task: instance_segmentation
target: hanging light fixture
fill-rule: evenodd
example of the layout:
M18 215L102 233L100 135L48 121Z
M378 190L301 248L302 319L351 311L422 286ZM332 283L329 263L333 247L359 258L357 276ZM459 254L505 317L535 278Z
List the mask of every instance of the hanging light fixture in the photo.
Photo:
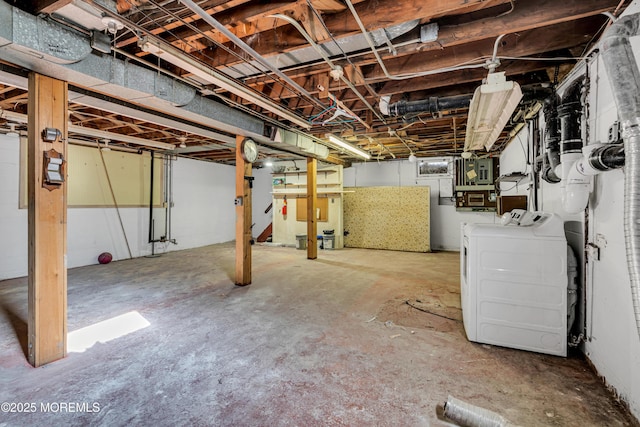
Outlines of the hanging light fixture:
M470 104L465 138L464 151L485 149L489 151L497 139L521 100L522 92L517 82L507 81L504 72L489 72L486 82L477 88Z
M367 160L371 159L371 155L367 152L356 146L330 133L325 135L329 140L333 144L348 151L353 154L363 158Z

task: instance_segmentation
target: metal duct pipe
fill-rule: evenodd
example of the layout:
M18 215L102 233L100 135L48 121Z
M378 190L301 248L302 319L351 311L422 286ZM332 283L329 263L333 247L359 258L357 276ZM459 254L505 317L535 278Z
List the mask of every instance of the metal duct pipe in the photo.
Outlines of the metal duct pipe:
M560 137L557 110L558 103L558 97L555 93L545 100L543 110L545 121L545 133L544 137L546 153L546 157L548 161L547 167L542 171L542 178L549 183L557 183L562 180L558 175L559 172L558 167L560 164Z
M445 110L464 108L468 108L472 97L471 95L460 95L462 96L443 97L439 98L433 97L427 99L415 101L399 101L388 106L388 114L394 116L401 116L410 113L418 113L427 112L434 113Z
M632 36L640 34L640 14L636 13L619 19L611 25L602 38L601 49L605 66L613 92L618 114L622 127L622 134L626 159L624 194L624 225L627 265L629 273L632 299L637 331L640 338L640 89L640 72L629 39Z

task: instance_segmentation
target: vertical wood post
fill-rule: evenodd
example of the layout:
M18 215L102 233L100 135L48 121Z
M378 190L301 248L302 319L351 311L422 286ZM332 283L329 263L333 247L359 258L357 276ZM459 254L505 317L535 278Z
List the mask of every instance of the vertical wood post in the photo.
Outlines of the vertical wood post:
M317 160L314 158L307 158L307 259L317 259L317 176Z
M28 359L33 366L37 367L65 357L67 341L67 268L66 264L67 196L66 174L63 174L65 182L45 188L43 166L45 153L53 149L67 161L67 132L68 114L67 83L34 73L30 73L28 83L28 238L29 242L28 255ZM46 128L53 128L61 131L54 142L44 142L42 132Z
M242 200L241 204L236 204L236 259L235 284L239 286L245 286L251 284L252 277L251 276L251 246L252 200L249 180L244 178L252 175L252 167L251 163L246 162L242 156L241 146L244 137L240 136L236 136L236 200Z

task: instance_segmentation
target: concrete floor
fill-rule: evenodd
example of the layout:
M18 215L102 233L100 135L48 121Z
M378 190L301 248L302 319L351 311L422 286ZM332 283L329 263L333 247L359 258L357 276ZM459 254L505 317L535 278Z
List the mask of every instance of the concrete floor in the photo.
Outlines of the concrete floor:
M151 323L148 327L91 348L39 369L29 367L21 345L26 337L27 287L25 278L0 282L0 402L36 403L36 413L0 413L0 426L28 425L287 426L438 426L451 425L440 418L438 408L450 395L497 412L520 426L610 426L635 425L624 409L617 404L584 360L578 357L561 358L467 342L460 319L458 253L408 253L353 249L320 252L318 261L306 261L306 252L289 248L254 246L253 285L242 288L233 286L234 252L232 243L170 253L158 258L143 258L69 270L68 329L72 331L135 310ZM62 402L86 403L92 412L70 412L59 409Z

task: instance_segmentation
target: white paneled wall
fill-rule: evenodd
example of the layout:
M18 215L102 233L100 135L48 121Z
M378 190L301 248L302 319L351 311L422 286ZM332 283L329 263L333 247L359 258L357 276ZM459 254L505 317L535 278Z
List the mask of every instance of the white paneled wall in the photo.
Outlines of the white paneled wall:
M635 327L626 257L623 226L624 174L623 169L604 173L595 178L587 212L588 218L587 242L600 247L600 256L583 262L586 285L586 316L584 352L605 380L629 406L635 416L640 419L640 339ZM588 123L589 127L589 143L606 142L609 128L617 118L617 111L602 59L599 55L589 63L590 82ZM562 184L541 183L541 210L558 213L566 221L584 222L584 215L567 215L561 207ZM521 147L513 141L501 156L501 168L515 170L522 168L524 161ZM636 57L640 56L640 38L634 37L631 41ZM640 5L636 0L625 13L640 13ZM584 251L578 248L582 252L579 257L585 259ZM526 139L526 131L521 136ZM521 187L518 192L523 194Z
M185 249L233 240L235 236L235 210L233 202L235 195L235 167L187 159L178 159L174 164L174 199L172 237L178 244L156 244L156 252ZM69 268L97 263L98 254L106 251L112 253L115 260L129 258L123 227L134 258L152 253L148 241L149 208L120 208L122 227L115 208L68 208L67 262ZM19 189L20 153L19 140L17 136L0 135L0 225L3 243L0 247L0 280L27 275L27 209L19 209L18 200ZM154 213L157 238L164 233L164 209L156 208Z
M494 212L457 212L454 205L440 204L440 179L417 178L417 165L404 160L398 161L356 163L352 167L344 169L344 187L400 186L429 186L431 190L431 213L430 220L431 250L460 250L460 222L489 223L494 223L497 218Z

